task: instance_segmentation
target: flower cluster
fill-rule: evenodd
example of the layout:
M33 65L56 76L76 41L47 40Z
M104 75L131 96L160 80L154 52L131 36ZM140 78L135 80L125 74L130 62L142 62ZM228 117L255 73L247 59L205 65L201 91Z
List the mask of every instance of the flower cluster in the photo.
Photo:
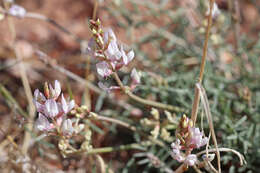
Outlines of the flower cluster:
M36 121L36 126L40 131L44 131L47 132L52 131L56 128L59 128L64 135L71 135L74 131L74 129L72 125L72 121L70 119L66 119L66 114L72 110L75 106L75 104L74 100L68 101L64 98L63 94L61 94L61 88L60 83L56 80L53 88L51 84L45 84L44 90L44 94L42 93L37 89L34 92L34 103L39 114L38 118Z
M104 32L102 30L100 21L99 19L96 21L91 20L90 22L90 26L93 36L89 42L88 43L88 47L86 53L92 57L94 57L101 61L96 64L97 72L100 76L104 78L109 76L114 72L118 70L124 66L126 66L133 60L135 55L133 50L128 51L130 52L125 52L123 45L119 45L119 44L116 37L114 32L110 29L109 29ZM131 87L131 88L135 88L136 85L140 83L140 76L136 69L133 69L131 73L132 82ZM100 84L98 85L107 90L119 89L118 88L113 86L109 88L104 85L104 84Z
M176 135L178 139L173 143L171 145L172 149L172 153L171 154L174 159L180 162L184 162L186 164L190 166L192 166L196 163L197 159L196 155L192 154L189 154L185 156L185 154L181 152L181 150L185 150L190 152L195 148L199 148L207 144L208 140L208 138L206 137L202 137L204 136L203 132L200 132L199 128L197 128L193 127L193 124L191 120L184 115L182 116Z

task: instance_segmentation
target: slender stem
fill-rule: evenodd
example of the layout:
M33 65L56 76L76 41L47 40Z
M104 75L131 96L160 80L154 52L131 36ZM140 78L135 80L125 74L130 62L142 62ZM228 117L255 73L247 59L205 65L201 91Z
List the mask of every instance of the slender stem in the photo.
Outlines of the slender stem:
M22 148L22 151L25 153L27 153L29 146L30 141L31 139L31 135L30 131L32 131L33 127L34 118L35 112L35 108L33 104L33 98L31 89L27 75L26 70L22 61L20 64L19 62L19 68L21 76L21 78L25 93L29 106L29 115L28 120L29 120L26 126L27 128L27 130L25 130L24 140ZM18 47L15 47L14 49L16 56L17 60L18 60L22 59L21 55L22 56L20 51Z
M210 32L211 27L212 23L212 13L213 5L215 0L210 0L210 12L208 17L208 21L205 35L205 39L203 49L203 53L201 63L199 77L198 83L202 83L203 77L206 61L208 45L208 43ZM193 103L192 107L192 111L191 118L194 124L196 124L196 123L198 108L200 100L199 92L197 90L195 86L195 94Z
M93 12L92 19L95 20L96 20L97 12L98 7L99 3L98 0L95 0L95 2Z
M119 125L129 129L133 131L136 131L136 128L133 126L132 126L129 124L125 122L121 121L117 119L112 118L99 115L98 114L97 119L100 120L111 122Z
M179 107L166 104L165 104L158 102L145 99L142 98L132 93L128 88L124 86L117 73L115 72L112 74L117 83L120 87L122 91L132 99L136 101L145 105L146 105L162 109L164 109L177 112L188 112L184 109Z
M213 5L215 0L210 0L210 13L208 17L208 22L205 35L205 40L203 49L203 53L201 63L200 69L199 80L200 84L202 82L203 78L204 71L206 62L207 52L208 47L208 43L210 32L211 27L212 23L212 13Z
M240 11L239 2L238 0L234 0L235 16L234 22L235 24L235 31L234 29L235 35L235 41L236 39L235 43L236 51L237 53L240 47L240 38L239 40L240 34L239 36L240 32Z

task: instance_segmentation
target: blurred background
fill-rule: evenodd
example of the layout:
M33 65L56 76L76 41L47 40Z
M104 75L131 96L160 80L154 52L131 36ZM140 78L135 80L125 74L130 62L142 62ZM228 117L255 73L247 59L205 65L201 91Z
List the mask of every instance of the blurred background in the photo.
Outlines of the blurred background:
M190 113L194 92L194 85L198 77L204 38L206 28L208 1L204 0L96 0L16 0L15 3L23 7L29 12L39 13L53 20L81 39L88 41L91 36L88 20L95 16L100 19L104 28L112 28L119 41L135 51L135 58L128 68L123 68L119 74L125 83L130 80L128 75L133 67L142 72L142 84L136 88L135 93L142 97L182 107ZM23 117L23 113L30 113L30 108L23 81L21 68L23 68L30 87L33 92L37 88L42 89L45 81L52 82L57 78L62 84L62 89L66 95L75 99L77 104L87 104L93 111L134 124L138 128L143 129L139 122L143 117L149 117L150 108L136 103L130 100L120 92L114 93L116 98L128 102L124 106L111 102L104 93L100 93L86 87L84 80L88 80L96 86L99 80L95 67L96 60L84 55L84 44L55 26L50 22L28 18L21 19L12 17L0 20L0 150L0 165L2 172L20 172L24 163L19 160L19 150L7 140L10 136L19 146L23 144L24 135L26 130L25 125L29 120ZM216 0L220 13L213 20L203 84L207 92L213 117L215 129L219 145L237 150L245 156L247 162L246 166L240 167L238 159L230 153L222 153L223 172L258 172L260 163L260 34L260 1L254 0ZM90 156L63 158L58 152L56 139L38 139L39 133L33 130L32 135L35 139L28 152L29 156L40 169L51 172L99 172L100 163L96 157ZM94 147L113 146L141 141L139 136L117 126L100 122L93 123L94 133L92 138ZM138 164L139 159L133 156L137 151L130 150L101 155L107 165L116 172L164 172L150 164ZM174 170L180 165L171 158L168 149L160 149L154 145L150 150ZM47 62L43 62L39 57L39 51L49 56ZM8 19L13 21L16 35L14 40L14 32L8 23ZM81 81L70 76L69 71L80 77ZM180 117L182 113L178 112L175 117ZM204 125L205 131L208 132L208 126ZM20 56L16 57L18 49ZM1 7L5 6L2 0ZM113 80L106 81L112 84ZM203 114L201 108L199 113Z

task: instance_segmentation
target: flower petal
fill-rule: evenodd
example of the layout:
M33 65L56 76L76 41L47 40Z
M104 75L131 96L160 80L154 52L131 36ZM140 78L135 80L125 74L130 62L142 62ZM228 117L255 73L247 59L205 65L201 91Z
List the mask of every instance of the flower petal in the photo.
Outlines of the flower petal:
M59 112L58 107L58 106L55 100L51 99L50 99L46 101L45 104L45 108L44 112L45 110L45 115L49 117L53 117L57 116Z
M48 120L43 114L39 113L38 119L37 119L35 123L38 130L39 129L41 131L48 131L52 129L53 127L49 121Z
M112 74L112 70L110 69L108 64L105 62L101 62L96 64L97 72L100 76L105 77L106 77Z

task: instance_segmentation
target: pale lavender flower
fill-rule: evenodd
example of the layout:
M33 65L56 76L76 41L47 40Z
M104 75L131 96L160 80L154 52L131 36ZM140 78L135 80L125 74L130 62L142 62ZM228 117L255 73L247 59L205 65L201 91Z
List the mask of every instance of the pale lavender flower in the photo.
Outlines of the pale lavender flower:
M120 51L116 42L117 41L112 40L112 42L111 40L106 51L105 52L105 53L107 57L110 61L116 61L120 60L120 59L122 55L121 51Z
M141 79L139 74L136 70L135 68L134 68L131 73L131 76L133 85L136 85L140 83Z
M103 39L105 44L106 44L110 41L109 40L117 41L117 39L112 29L110 28L104 32L104 34Z
M37 126L38 130L43 131L48 131L54 128L53 124L51 124L48 120L43 114L39 113L38 119L37 119L35 123L36 123L36 128Z
M134 57L134 51L132 50L127 53L124 50L122 45L120 46L117 41L116 37L111 28L104 32L103 37L104 38L100 38L101 41L102 39L104 43L103 47L105 47L101 50L96 50L96 43L95 43L93 38L89 41L87 50L86 52L91 56L100 58L101 62L96 65L98 74L99 74L103 77L106 77L110 75L114 70L118 70L124 66L128 65L133 59ZM102 36L99 34L95 36ZM105 62L104 58L106 58Z
M134 51L132 50L130 51L126 54L124 50L123 51L123 46L121 46L121 52L124 65L128 65L130 61L131 62L134 58Z
M176 160L179 162L183 162L188 165L191 166L192 166L196 163L197 159L196 155L192 154L189 154L189 155L185 157L183 153L181 152L182 146L180 144L180 140L178 139L177 138L176 142L171 144L172 150L171 156Z
M45 105L40 103L36 101L34 101L35 106L38 113L39 112L44 113L45 109Z
M36 89L34 92L34 101L37 102L38 102L42 103L46 101L46 98L43 93L40 92L39 89Z
M66 101L62 93L61 100L61 105L62 111L66 114L67 113L74 108L75 104L75 102L76 101L72 100L69 102Z
M108 87L104 84L102 82L98 82L98 86L102 89L108 92L110 92L112 90L120 90L120 87L118 86L114 86Z
M95 55L96 44L95 41L92 37L88 42L88 47L87 45L86 52L85 53L90 56L92 57L96 56Z
M109 67L108 63L104 61L101 62L96 64L97 72L100 76L105 77L110 76L112 73L112 71Z
M33 102L35 105L36 109L38 112L42 112L43 114L45 107L44 109L44 105L43 105L46 100L46 98L43 93L41 93L37 88L34 92L34 97Z
M61 88L60 84L58 80L55 80L54 89L51 84L49 84L50 94L51 98L56 99L58 98L61 92Z
M26 10L21 6L17 5L12 5L8 12L9 12L10 15L21 18L24 18L26 14Z
M61 131L62 129L63 134L68 135L72 135L74 131L74 129L72 125L72 121L69 119L65 120L64 120L62 124Z
M200 132L199 128L198 128L192 127L194 128L190 128L189 133L190 131L190 137L191 137L188 143L189 143L189 146L193 148L200 148L202 146L206 145L207 141L208 143L208 139L207 137L203 137L203 132Z
M197 161L197 156L194 154L188 154L190 155L186 156L184 163L190 166L196 165L195 164Z
M179 162L183 162L185 159L182 154L180 150L182 149L180 148L182 148L180 144L180 140L178 139L177 138L176 142L171 144L172 150L171 156L176 160Z
M45 116L53 118L54 117L58 115L59 113L59 109L57 104L55 100L51 99L48 99L45 103L44 112Z

